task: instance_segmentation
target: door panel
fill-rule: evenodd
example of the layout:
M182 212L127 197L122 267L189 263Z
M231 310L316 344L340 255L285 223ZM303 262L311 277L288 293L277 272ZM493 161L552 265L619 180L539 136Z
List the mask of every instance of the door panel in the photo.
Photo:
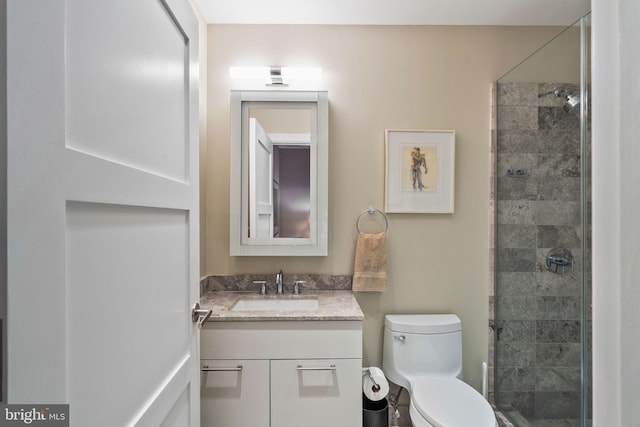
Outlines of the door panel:
M249 237L254 238L271 239L273 235L273 211L274 207L272 186L273 178L273 141L255 118L251 118L249 128L249 148L250 152L249 161L250 168L249 201L250 216Z
M184 389L179 398L175 400L175 403L168 415L161 423L151 424L154 425L158 425L161 427L181 427L190 425L189 400L190 400L189 393L189 389Z
M89 0L67 0L66 29L67 34L66 53L68 60L66 64L67 146L78 151L89 153L108 160L182 181L187 180L188 116L188 40L178 22L173 18L171 9L160 1L133 2L129 0L113 0L103 7L97 7ZM143 27L144 32L136 31Z
M90 203L69 202L67 206L66 260L67 268L68 339L68 399L81 409L82 413L100 414L100 419L111 420L108 425L127 425L148 398L147 391L155 389L168 380L165 375L159 376L159 372L171 373L189 356L192 325L187 310L188 296L178 284L184 283L189 274L184 253L185 244L188 240L188 218L184 211ZM101 385L91 393L86 393L86 383ZM116 414L110 409L112 404L122 409Z

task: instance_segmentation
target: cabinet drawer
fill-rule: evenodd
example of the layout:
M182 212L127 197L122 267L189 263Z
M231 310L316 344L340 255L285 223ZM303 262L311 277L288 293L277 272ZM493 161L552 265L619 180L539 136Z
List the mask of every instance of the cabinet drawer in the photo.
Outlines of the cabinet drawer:
M201 427L237 427L241 426L262 427L269 427L270 404L269 399L269 360L208 360L200 360L201 372Z
M361 359L322 359L304 360L271 360L271 426L284 427L353 427L362 425L361 391Z
M334 358L362 358L362 321L294 321L248 322L209 322L201 329L201 359L271 359Z

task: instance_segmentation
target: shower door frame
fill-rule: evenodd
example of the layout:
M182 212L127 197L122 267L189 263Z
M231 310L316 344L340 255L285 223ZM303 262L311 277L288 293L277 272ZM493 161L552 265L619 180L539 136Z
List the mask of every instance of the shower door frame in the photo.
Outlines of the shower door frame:
M588 288L592 286L591 262L587 262L592 257L592 251L588 244L592 241L591 236L590 192L589 187L591 172L591 149L586 148L591 146L590 129L590 95L591 75L590 71L591 63L590 57L591 45L591 14L589 13L580 19L581 45L580 83L581 87L580 94L581 100L580 109L581 179L581 199L582 205L581 212L582 234L582 281L581 328L581 427L587 427L592 405L592 373L589 369L592 365L589 349L592 348L591 330L591 326L592 295Z

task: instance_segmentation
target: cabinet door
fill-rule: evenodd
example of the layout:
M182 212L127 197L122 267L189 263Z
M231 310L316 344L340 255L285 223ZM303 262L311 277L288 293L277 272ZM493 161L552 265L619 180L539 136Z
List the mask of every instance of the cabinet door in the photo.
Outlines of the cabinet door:
M269 427L269 360L210 360L202 359L201 364L201 427L208 427Z
M312 360L271 360L271 427L353 427L362 425L361 380L361 359L316 359Z

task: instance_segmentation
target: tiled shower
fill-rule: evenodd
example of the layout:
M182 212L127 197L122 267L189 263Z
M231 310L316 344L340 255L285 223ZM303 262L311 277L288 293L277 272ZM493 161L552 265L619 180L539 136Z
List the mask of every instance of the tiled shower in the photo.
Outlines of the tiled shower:
M502 79L496 83L494 108L495 116L493 167L494 192L493 196L494 222L492 229L494 247L492 312L490 322L490 334L493 347L494 401L516 426L589 426L590 372L590 225L590 188L589 169L590 158L587 87L577 65L577 78L569 80L528 81L520 77ZM581 26L562 37L575 37L580 51ZM566 104L571 94L583 102L572 110Z

